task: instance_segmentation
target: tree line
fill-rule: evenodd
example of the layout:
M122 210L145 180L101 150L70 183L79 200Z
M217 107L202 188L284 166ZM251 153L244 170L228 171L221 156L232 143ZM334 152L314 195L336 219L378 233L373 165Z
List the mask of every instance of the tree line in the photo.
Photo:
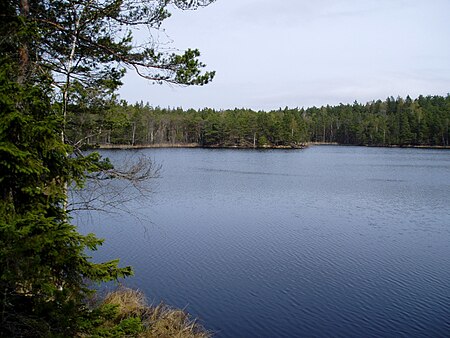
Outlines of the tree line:
M237 109L218 110L207 108L199 110L190 109L153 107L149 104L140 103L130 104L124 100L118 101L113 99L107 104L101 107L86 107L85 112L71 115L67 126L69 138L77 142L81 140L90 146L110 144L141 145L184 145L193 144L205 147L297 147L309 142L334 143L347 145L398 146L449 146L450 94L444 96L420 96L414 100L410 98L392 97L363 104L358 103L306 108L287 108L265 112L248 109Z

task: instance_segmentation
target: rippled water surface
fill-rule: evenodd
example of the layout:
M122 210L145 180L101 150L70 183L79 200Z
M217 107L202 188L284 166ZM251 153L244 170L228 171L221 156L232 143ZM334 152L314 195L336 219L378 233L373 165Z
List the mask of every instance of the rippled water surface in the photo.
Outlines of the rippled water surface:
M79 218L81 231L93 231L106 239L106 244L95 255L96 259L121 258L123 263L134 266L136 276L126 281L128 285L141 288L155 304L162 300L174 306L186 309L220 337L450 337L450 151L320 146L301 150L283 151L180 149L152 149L136 151L104 151L115 162L144 153L163 166L161 177L151 182L154 193L149 198L127 203L132 214L92 214L89 220Z

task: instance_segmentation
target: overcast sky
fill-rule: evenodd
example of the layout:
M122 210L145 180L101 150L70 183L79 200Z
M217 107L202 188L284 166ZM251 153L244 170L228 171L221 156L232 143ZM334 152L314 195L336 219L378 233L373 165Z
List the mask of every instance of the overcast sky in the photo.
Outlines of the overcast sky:
M209 6L195 11L173 11L173 16L164 22L163 27L167 35L174 41L173 46L180 49L199 48L202 54L201 59L207 65L207 69L216 71L214 82L202 87L175 87L167 85L153 85L131 73L126 76L120 93L122 98L132 103L142 100L154 106L193 108L210 107L220 109L239 107L266 110L288 107L304 107L354 102L365 102L390 96L446 95L450 90L450 0L272 0L218 0Z

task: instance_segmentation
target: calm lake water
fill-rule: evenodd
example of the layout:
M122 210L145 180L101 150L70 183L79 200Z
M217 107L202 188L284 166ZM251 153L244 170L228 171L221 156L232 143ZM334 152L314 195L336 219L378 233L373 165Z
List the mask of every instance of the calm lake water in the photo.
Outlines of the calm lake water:
M122 163L124 159L145 154L163 166L161 177L149 182L154 192L150 197L127 202L130 214L92 214L78 219L82 232L94 232L106 239L105 245L94 255L95 259L102 260L120 257L123 264L134 266L136 276L126 280L125 284L142 290L154 304L162 300L173 306L184 308L220 337L450 337L450 151L434 150L320 146L301 150L268 150L153 149L134 151L103 151L113 162Z

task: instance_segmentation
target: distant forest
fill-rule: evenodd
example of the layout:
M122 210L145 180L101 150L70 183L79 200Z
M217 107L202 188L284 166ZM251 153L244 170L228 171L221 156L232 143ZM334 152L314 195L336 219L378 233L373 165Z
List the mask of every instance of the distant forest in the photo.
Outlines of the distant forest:
M299 147L310 142L333 143L348 145L399 146L449 146L450 94L446 96L420 96L415 99L398 97L369 102L364 104L358 103L306 108L287 108L265 112L239 108L224 110L217 110L206 108L202 110L154 107L143 103L130 104L123 100L119 102L113 100L106 106L91 108L85 107L84 111L71 114L66 128L68 137L75 142L83 141L87 146L106 145L195 145L203 147L257 147Z

